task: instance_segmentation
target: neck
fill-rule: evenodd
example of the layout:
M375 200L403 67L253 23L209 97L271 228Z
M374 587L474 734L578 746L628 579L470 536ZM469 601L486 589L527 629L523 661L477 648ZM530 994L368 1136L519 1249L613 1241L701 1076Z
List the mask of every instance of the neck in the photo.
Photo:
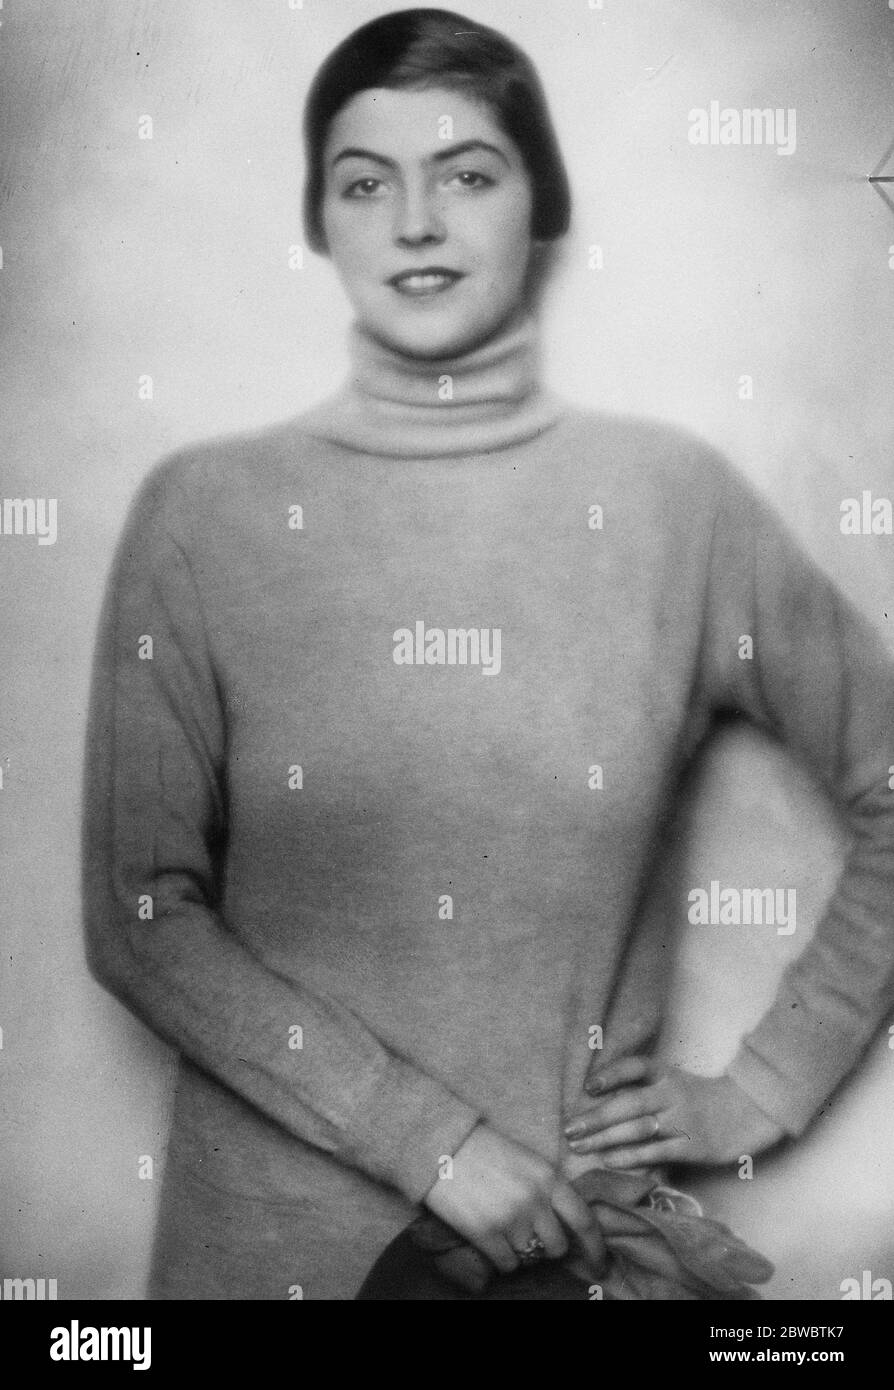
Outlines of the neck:
M351 371L342 391L307 414L306 421L312 433L356 449L398 457L432 457L489 452L538 436L559 418L562 404L540 384L539 334L534 316L526 315L507 324L484 343L468 351L430 360L412 356L377 341L357 322L350 329Z

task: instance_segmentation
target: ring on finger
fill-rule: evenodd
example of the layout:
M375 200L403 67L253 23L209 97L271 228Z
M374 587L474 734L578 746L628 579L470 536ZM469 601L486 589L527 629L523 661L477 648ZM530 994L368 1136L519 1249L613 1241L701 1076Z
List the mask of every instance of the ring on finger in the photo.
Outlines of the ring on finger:
M534 1233L526 1242L524 1246L517 1252L519 1260L522 1265L534 1264L544 1258L546 1253L544 1242Z

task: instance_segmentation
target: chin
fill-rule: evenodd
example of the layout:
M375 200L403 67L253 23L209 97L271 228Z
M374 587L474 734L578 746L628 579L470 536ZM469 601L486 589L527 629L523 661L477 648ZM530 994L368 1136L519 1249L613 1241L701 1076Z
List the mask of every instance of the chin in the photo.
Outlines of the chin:
M388 347L407 356L435 360L471 351L486 342L502 328L512 313L511 308L497 317L488 316L485 321L453 312L436 311L433 306L426 310L417 309L399 314L392 313L366 317L365 324L368 332Z
M487 341L497 333L505 320L495 322L452 325L421 324L408 326L391 324L379 336L392 347L406 355L433 360L459 355L473 350Z

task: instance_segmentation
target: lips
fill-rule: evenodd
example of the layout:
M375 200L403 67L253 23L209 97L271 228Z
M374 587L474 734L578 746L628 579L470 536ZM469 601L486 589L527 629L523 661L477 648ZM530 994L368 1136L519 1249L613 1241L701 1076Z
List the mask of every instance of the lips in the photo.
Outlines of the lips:
M444 267L432 266L402 272L390 278L387 282L400 293L412 297L422 297L441 293L451 288L464 277L462 273Z

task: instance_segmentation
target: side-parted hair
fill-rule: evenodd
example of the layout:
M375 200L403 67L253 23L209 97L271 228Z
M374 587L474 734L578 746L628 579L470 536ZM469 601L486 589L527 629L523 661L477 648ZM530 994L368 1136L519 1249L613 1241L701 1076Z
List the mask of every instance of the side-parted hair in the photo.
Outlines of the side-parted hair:
M527 54L498 31L449 11L437 9L412 9L388 14L358 28L336 47L319 69L310 88L304 112L304 134L307 170L304 194L304 217L307 245L324 255L328 251L320 213L325 184L324 147L333 118L355 95L368 89L417 90L439 87L485 102L502 130L517 145L532 184L532 238L555 241L569 230L571 198L567 175L539 77Z

